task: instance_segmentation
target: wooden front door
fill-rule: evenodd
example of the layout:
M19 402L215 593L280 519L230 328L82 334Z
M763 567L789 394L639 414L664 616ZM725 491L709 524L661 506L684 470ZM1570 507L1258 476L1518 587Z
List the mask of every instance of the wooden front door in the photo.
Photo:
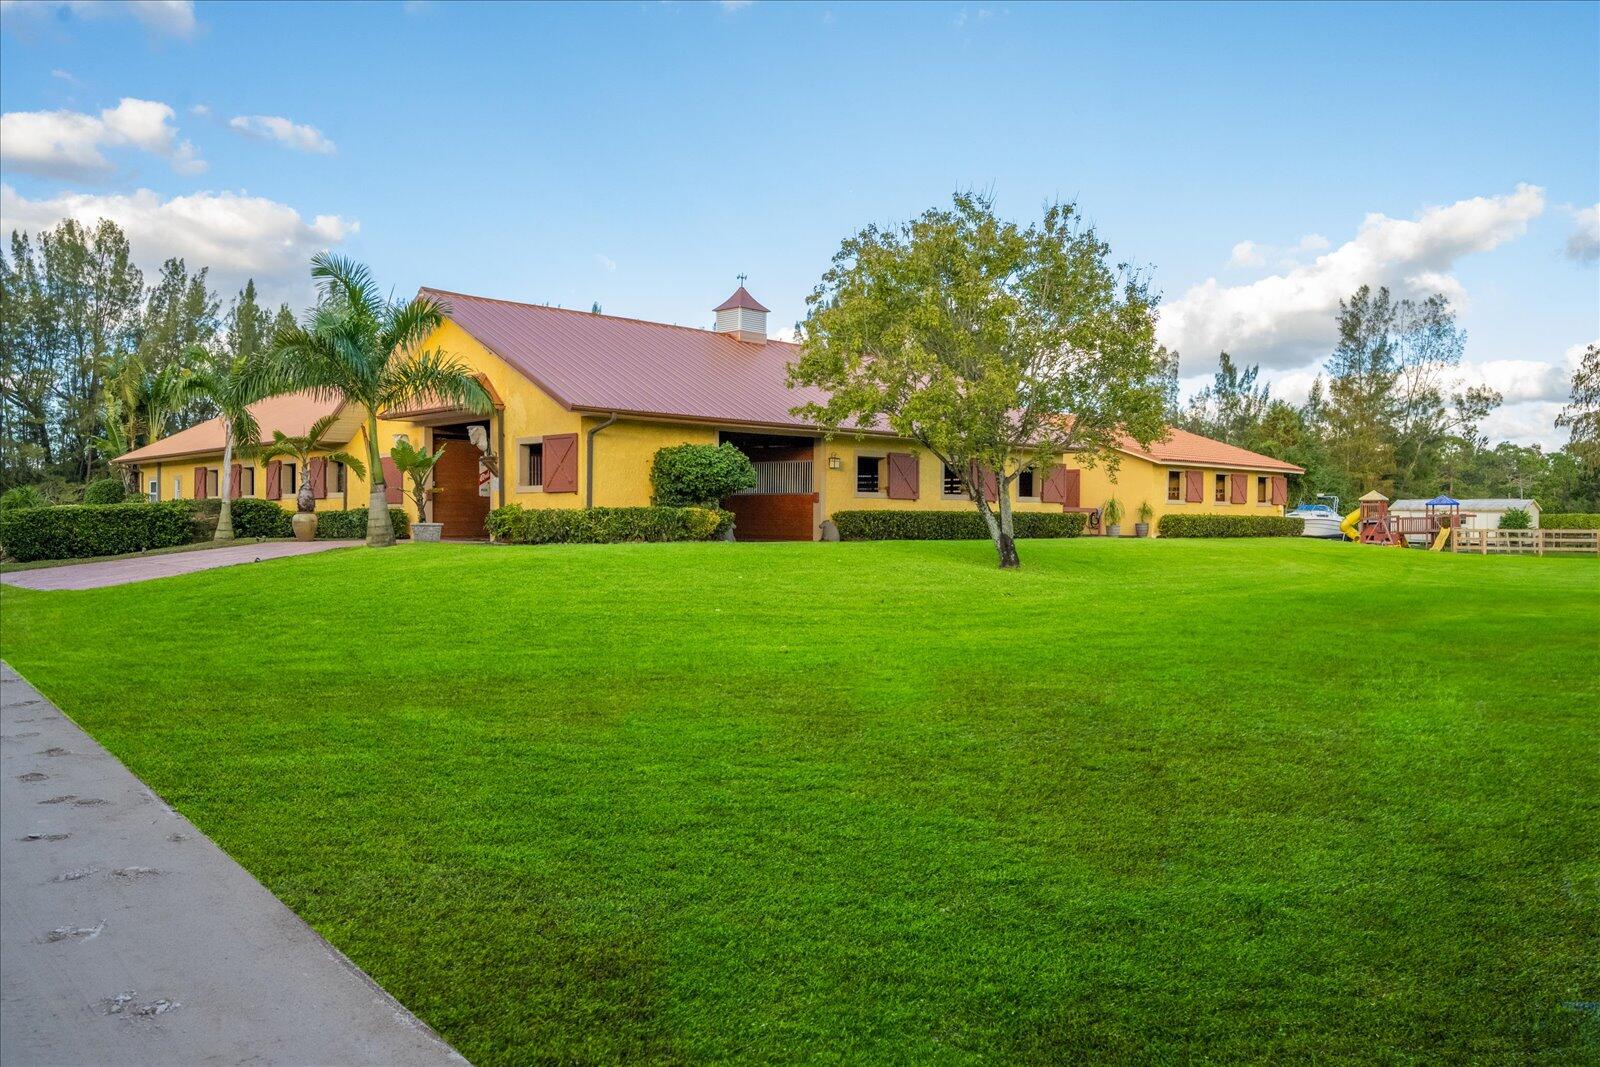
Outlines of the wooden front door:
M467 440L452 439L438 442L444 446L443 454L434 469L434 485L436 489L432 505L434 520L442 525L441 535L445 538L481 539L487 536L485 522L491 503L490 498L479 493L479 467L480 451Z

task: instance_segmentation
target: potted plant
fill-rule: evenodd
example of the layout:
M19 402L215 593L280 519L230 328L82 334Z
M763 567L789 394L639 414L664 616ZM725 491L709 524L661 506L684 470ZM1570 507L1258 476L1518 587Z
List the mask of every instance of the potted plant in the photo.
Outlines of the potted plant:
M1105 527L1105 537L1120 537L1120 521L1123 516L1122 504L1114 497L1107 500L1102 510Z
M270 460L292 459L299 474L296 496L296 511L292 518L292 529L297 540L308 541L315 539L317 523L312 475L313 452L325 451L330 443L324 439L337 420L336 412L315 421L303 436L290 436L274 430L272 443L259 447L258 456L263 464ZM320 458L325 462L340 463L360 477L365 478L366 468L358 457L343 451L328 451Z
M442 523L426 521L428 499L438 491L427 485L431 473L444 452L445 444L441 443L435 452L413 447L407 440L399 440L393 446L389 454L398 472L410 481L412 498L417 509L417 520L411 524L411 538L418 542L437 542L441 540Z
M1153 514L1153 509L1147 500L1140 504L1137 514L1137 521L1135 525L1135 537L1147 537L1149 533L1149 527Z

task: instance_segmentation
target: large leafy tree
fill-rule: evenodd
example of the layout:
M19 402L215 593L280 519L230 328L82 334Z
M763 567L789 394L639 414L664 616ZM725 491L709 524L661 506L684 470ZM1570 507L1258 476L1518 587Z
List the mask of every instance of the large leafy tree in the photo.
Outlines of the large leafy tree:
M1065 451L1116 468L1115 444L1129 437L1147 445L1165 432L1164 416L1172 359L1154 338L1156 300L1139 275L1111 261L1109 249L1069 203L1050 205L1040 220L1025 227L997 218L990 198L965 193L892 230L872 226L845 240L809 300L799 357L790 367L790 382L823 388L829 399L794 409L832 432L882 426L917 443L963 476L967 493L987 526L1002 568L1018 567L1009 490L1023 469L1045 470ZM986 497L985 482L995 479L997 512Z
M319 288L320 300L303 324L281 326L274 334L274 351L267 368L272 391L309 390L360 406L364 414L370 490L367 544L376 547L392 545L395 537L389 520L377 425L378 413L426 397L487 413L492 402L469 366L441 350L424 345L445 319L447 307L423 296L401 303L383 298L367 267L341 256L322 252L312 260L312 275Z
M1571 385L1570 400L1556 420L1556 425L1569 429L1570 439L1568 451L1590 468L1600 469L1600 343L1592 343L1587 346L1574 373Z
M1184 429L1243 447L1251 447L1251 442L1257 437L1271 401L1270 388L1266 383L1258 383L1259 365L1242 366L1236 363L1227 351L1219 353L1219 367L1210 386L1204 388L1192 398L1180 422Z

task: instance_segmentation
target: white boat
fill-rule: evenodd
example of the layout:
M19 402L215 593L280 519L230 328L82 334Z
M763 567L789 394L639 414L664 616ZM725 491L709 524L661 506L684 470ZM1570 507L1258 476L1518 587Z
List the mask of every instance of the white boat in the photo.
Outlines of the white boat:
M1340 527L1342 518L1334 508L1320 504L1303 504L1286 513L1287 517L1304 519L1303 537L1339 539L1343 537Z

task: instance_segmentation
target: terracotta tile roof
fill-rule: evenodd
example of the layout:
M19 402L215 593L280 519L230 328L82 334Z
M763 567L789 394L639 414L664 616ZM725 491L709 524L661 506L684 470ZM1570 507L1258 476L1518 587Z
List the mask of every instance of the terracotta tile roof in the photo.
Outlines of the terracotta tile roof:
M422 293L450 306L450 319L567 408L779 427L807 428L789 409L825 395L817 388L787 388L787 364L798 355L795 345L769 339L762 345L741 341L730 334L567 309L497 300L426 288Z
M306 392L297 392L269 398L252 405L250 409L257 420L263 439L270 440L275 429L292 436L304 434L314 422L339 408L343 401ZM213 418L119 456L114 462L123 464L221 452L225 446L221 418Z
M1230 469L1241 468L1268 470L1285 473L1303 473L1303 468L1268 456L1176 428L1169 428L1168 440L1154 442L1147 450L1131 439L1124 439L1123 450L1133 454L1146 456L1160 463Z
M769 309L762 305L741 285L733 295L713 310L717 312L735 309L747 309L767 313Z

